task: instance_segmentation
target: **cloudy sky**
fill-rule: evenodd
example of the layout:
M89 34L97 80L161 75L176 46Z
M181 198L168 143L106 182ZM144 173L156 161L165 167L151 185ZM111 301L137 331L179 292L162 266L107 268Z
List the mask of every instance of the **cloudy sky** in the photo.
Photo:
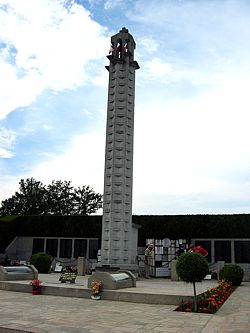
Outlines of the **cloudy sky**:
M17 192L20 179L32 177L48 185L52 180L70 180L75 187L89 185L99 193L103 193L105 137L108 73L104 66L108 64L107 56L110 46L110 37L125 26L134 37L137 45L135 57L141 67L136 73L133 214L193 214L250 213L250 36L250 1L246 0L26 0L0 0L0 202Z

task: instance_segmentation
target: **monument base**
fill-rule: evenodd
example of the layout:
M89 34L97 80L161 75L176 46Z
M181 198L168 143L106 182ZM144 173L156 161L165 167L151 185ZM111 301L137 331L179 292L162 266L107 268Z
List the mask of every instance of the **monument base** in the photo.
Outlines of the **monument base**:
M137 277L138 277L139 267L137 264L120 264L122 265L116 264L106 264L98 263L94 265L94 271L99 272L109 272L109 273L121 271L130 271Z
M106 289L111 290L126 288L136 287L136 278L132 272L127 270L122 271L110 272L98 271L96 272L91 275L88 280L88 287L91 288L92 286L93 281L100 281L102 285L102 289Z

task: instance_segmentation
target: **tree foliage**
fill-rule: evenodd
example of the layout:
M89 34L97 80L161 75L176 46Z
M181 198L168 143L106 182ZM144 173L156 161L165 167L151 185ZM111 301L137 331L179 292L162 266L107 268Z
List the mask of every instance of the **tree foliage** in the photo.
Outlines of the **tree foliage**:
M189 283L197 282L201 282L208 273L208 263L206 259L201 255L198 253L191 252L188 252L184 253L178 258L176 266L177 273L181 279L182 280Z
M100 208L102 207L102 195L94 192L94 191L90 186L86 186L75 188L72 186L70 181L52 181L52 183L47 186L38 181L33 178L27 178L26 180L22 179L19 183L19 191L14 194L11 198L2 201L0 209L0 216L13 215L88 215L96 212Z
M194 294L194 300L195 312L197 312L197 306L196 287L195 283L197 282L201 282L208 273L209 272L209 268L207 260L201 255L198 253L190 252L186 252L188 253L182 253L178 259L176 265L176 269L177 273L181 280L193 284Z

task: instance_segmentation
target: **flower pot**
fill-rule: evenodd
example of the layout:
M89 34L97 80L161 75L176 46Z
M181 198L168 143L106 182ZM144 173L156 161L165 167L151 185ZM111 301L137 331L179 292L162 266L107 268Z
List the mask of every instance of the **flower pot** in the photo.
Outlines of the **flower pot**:
M37 295L41 294L41 291L38 289L33 289L32 291L32 295Z
M91 299L96 300L100 300L101 298L101 296L99 295L91 295Z

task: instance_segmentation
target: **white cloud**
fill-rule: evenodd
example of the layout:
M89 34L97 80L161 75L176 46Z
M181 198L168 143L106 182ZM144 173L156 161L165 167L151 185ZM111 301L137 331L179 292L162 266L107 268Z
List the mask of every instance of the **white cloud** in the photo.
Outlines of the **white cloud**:
M54 127L53 126L48 124L44 124L43 126L42 124L42 128L47 131L49 131L53 130Z
M96 192L103 193L104 171L105 138L105 124L102 130L89 133L73 137L69 145L70 148L67 148L64 153L58 156L51 157L51 159L46 162L44 162L34 168L30 173L34 178L41 181L45 184L49 183L53 180L70 180L74 186L90 185Z
M96 68L100 68L99 69L96 74L89 77L89 82L93 84L94 86L98 86L103 88L107 88L108 80L108 72L105 68L108 64L109 63L107 58L104 56L108 53L107 50L107 48L103 54L103 60L101 61L97 64L97 62L90 63L88 69L88 73L95 72L96 72Z
M16 135L14 131L6 129L7 128L1 127L0 130L0 158L9 158L14 156L12 150L16 140Z
M165 63L160 59L156 57L155 57L150 61L146 61L144 64L145 70L143 75L147 77L149 79L153 79L155 80L161 78L167 79L167 75L168 77L173 71L171 64L167 63Z
M170 64L174 68L173 79L187 78L191 77L193 82L204 82L210 76L216 80L215 73L219 76L224 74L229 71L240 70L243 72L249 68L250 45L246 42L250 39L249 1L226 1L220 2L212 1L158 1L149 1L146 6L143 1L136 1L134 7L128 11L127 16L136 23L139 22L140 26L147 26L151 28L144 30L144 38L142 32L137 44L140 45L140 40L147 39L149 34L153 40L158 44L157 56L162 62ZM140 56L144 55L139 51Z
M109 46L109 36L117 32L116 24L124 14L126 27L133 19L131 32L134 36L137 46L135 57L141 68L136 74L135 141L134 164L134 213L162 214L175 213L233 213L250 211L249 175L250 165L249 150L250 134L248 129L250 104L249 99L250 46L247 42L250 36L249 6L248 1L172 1L113 1L89 0L93 10L92 14L73 2L66 10L63 0L9 0L0 0L0 37L6 45L0 52L0 119L17 107L29 105L45 89L52 90L58 98L65 97L57 92L66 89L77 89L85 84L93 85L91 96L85 99L82 91L73 96L81 96L80 112L87 121L83 130L86 134L74 137L62 155L56 155L46 147L44 152L40 146L37 155L47 157L47 161L30 169L29 159L22 167L30 173L20 173L17 177L2 177L9 174L7 159L1 159L1 191L7 196L21 178L33 177L46 183L54 179L72 180L76 186L88 184L101 194L103 189L105 128L104 120L100 131L100 121L92 121L91 117L106 119L106 104L96 106L96 100L100 101L100 90L94 86L108 88L108 73L103 67L109 63L105 57ZM112 33L108 32L92 20L92 16L111 25ZM26 127L20 133L36 130L29 120L19 115ZM10 157L13 147L7 143L1 147L4 157ZM50 130L50 122L37 113L38 120L45 129ZM6 14L1 8L2 3L10 11ZM56 145L62 145L59 138L55 138ZM24 140L24 154L29 143ZM72 104L71 113L77 103ZM61 105L56 100L55 107ZM2 173L2 165L7 167ZM10 125L13 117L9 117Z
M93 118L93 113L88 110L85 108L82 109L82 110L85 115L90 118Z
M20 172L15 176L8 176L7 170L0 175L1 190L0 197L0 202L12 196L18 189L18 184L20 180L32 177L47 185L53 180L67 180L72 181L73 186L78 187L78 186L89 185L93 187L94 191L103 194L104 174L105 137L105 123L103 126L103 130L93 132L73 137L69 144L69 148L65 149L64 153L56 156L45 152L39 155L47 156L47 161L39 164L27 172Z
M221 82L206 94L194 99L188 99L174 103L158 101L156 97L151 104L147 98L143 105L138 105L136 110L135 127L134 191L135 210L139 208L146 196L149 201L146 205L148 211L163 214L162 198L168 199L166 205L171 212L177 198L184 198L189 205L185 213L195 212L204 210L209 201L213 201L215 210L216 200L221 203L225 198L229 200L248 196L249 189L245 185L250 183L250 176L249 172L250 164L249 150L250 134L248 128L250 120L248 90L250 82L249 76L232 76L230 81ZM203 201L201 207L194 207L192 200L195 196ZM244 186L238 181L240 176L243 180ZM154 200L155 196L162 199ZM166 208L165 213L169 213Z
M184 214L191 213L216 213L243 212L250 209L244 200L249 194L250 179L249 174L250 162L248 144L250 140L250 134L247 127L250 121L247 88L250 84L248 76L243 77L232 77L230 81L220 85L198 99L187 99L176 104L154 100L150 105L146 99L144 105L136 105L135 116L134 186L133 205L135 214L173 214L177 212ZM46 184L54 179L71 180L74 186L90 185L98 192L103 193L105 138L105 124L103 119L102 129L97 129L84 135L74 137L63 155L56 156L34 168L28 176L32 176ZM240 174L243 178L243 184L236 179ZM232 206L232 202L238 202L237 208Z
M5 148L0 147L0 157L5 158L10 158L14 156L14 154L8 150L4 149Z
M236 212L236 208L232 207L232 202L239 202L237 213L249 210L244 200L249 194L248 186L250 179L247 173L250 167L249 149L250 135L248 128L250 116L248 111L250 107L247 88L250 84L250 78L246 76L232 77L225 82L221 82L206 94L197 99L189 99L173 104L169 101L157 101L157 97L149 103L145 98L145 104L136 105L135 114L134 190L133 200L134 213L162 214L181 213L211 213ZM74 186L91 185L95 191L103 193L105 138L105 124L103 119L102 127L86 134L74 137L62 156L51 156L49 161L43 163L31 170L27 177L32 176L46 184L53 180L59 179L72 181ZM241 174L243 178L244 186L234 179Z
M120 7L122 5L123 1L124 0L107 0L106 2L105 0L104 9L106 10L115 9L113 8Z
M16 176L11 176L1 172L0 177L1 188L0 195L0 203L4 200L8 199L9 198L13 195L14 195L17 190L18 192L18 184L21 178L22 179L24 177L20 176L22 177Z
M140 37L138 43L139 41L139 45L138 45L140 50L143 49L149 54L151 54L157 51L159 47L159 43L151 37ZM140 53L144 53L144 51L140 51Z
M47 0L25 0L21 2L17 0L4 1L0 2L0 27L1 35L0 40L7 45L1 54L0 63L1 77L0 86L1 90L0 105L0 118L4 118L7 114L17 107L29 105L44 89L51 89L55 90L72 89L87 82L90 76L86 71L86 65L90 60L102 58L108 44L108 40L105 36L107 30L91 19L90 13L81 6L73 3L67 10L64 6L64 1L58 0L51 1ZM96 73L91 73L93 77ZM14 51L15 55L10 53Z

